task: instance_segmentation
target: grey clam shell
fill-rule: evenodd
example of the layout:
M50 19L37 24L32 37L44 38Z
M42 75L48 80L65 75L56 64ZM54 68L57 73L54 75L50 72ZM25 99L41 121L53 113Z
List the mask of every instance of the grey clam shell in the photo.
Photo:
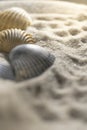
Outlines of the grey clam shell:
M4 10L0 12L0 31L3 30L7 29L16 28L24 30L31 24L31 19L29 15L24 9L16 7L12 7L14 8L11 8Z
M0 78L7 79L14 80L14 76L11 66L2 53L1 55L0 53Z
M25 79L29 79L40 75L41 74L50 67L53 63L55 58L53 58L55 57L43 48L37 45L28 44L26 45L21 45L16 47L10 52L9 59L11 63L13 69L16 77L16 80L21 81Z
M24 44L33 43L35 42L33 36L30 34L26 33L26 32L19 29L6 29L8 30L1 31L0 34L0 52L8 52L13 48L18 45L26 43Z

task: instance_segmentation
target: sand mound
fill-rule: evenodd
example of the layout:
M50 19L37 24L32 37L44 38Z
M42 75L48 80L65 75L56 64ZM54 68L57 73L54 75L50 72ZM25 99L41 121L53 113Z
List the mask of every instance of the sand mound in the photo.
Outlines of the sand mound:
M81 130L85 130L87 129L86 125L87 121L87 6L64 2L24 2L0 2L0 9L2 10L6 8L16 6L21 7L27 10L30 14L33 20L33 25L26 30L32 33L36 39L38 45L48 49L52 53L55 55L56 59L54 65L42 75L36 78L19 83L15 83L10 81L0 80L0 130L34 130L38 129L43 130L49 130L47 129L54 130L77 130L77 129Z

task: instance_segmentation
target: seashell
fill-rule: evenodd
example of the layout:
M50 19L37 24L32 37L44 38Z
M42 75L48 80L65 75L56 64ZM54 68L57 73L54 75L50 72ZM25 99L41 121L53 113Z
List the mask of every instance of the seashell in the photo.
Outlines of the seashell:
M31 22L31 19L29 15L24 9L16 7L12 7L14 8L11 8L4 10L0 12L0 31L3 30L7 29L16 28L24 30L29 26L30 26Z
M11 66L7 60L5 58L3 54L0 54L0 78L7 79L14 80L14 76Z
M8 52L13 48L18 45L23 44L34 43L34 40L31 34L26 33L26 32L19 29L7 29L9 30L4 30L0 32L0 51L3 52Z
M25 79L28 79L38 76L48 69L53 63L55 58L53 58L55 57L43 48L37 45L29 44L25 44L27 45L20 45L16 47L13 49L12 50L9 55L9 59L15 74L16 78L17 81L21 81Z

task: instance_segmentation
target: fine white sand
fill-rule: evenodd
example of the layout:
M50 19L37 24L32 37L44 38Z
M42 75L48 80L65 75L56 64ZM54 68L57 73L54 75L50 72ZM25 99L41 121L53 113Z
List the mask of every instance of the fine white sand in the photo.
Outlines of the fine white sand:
M38 1L38 2L34 1L30 2L19 2L13 1L15 2L0 2L0 10L15 6L24 8L29 13L32 18L32 22L33 22L31 27L27 28L26 32L31 32L34 36L37 42L37 44L47 49L55 55L56 59L52 67L48 69L45 73L36 78L22 82L18 83L1 79L0 80L0 130L87 130L87 72L87 6L65 2L60 1L50 2L43 2Z

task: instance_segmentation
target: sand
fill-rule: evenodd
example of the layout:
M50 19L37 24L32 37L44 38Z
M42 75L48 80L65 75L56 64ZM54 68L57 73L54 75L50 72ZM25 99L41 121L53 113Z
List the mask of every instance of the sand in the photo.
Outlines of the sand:
M16 6L21 7L28 11L31 17L33 22L31 27L27 28L26 32L31 32L34 36L37 42L37 44L49 50L53 54L55 55L56 59L52 67L50 68L44 73L36 78L18 83L7 80L0 79L0 130L58 130L87 130L87 6L71 3L59 1L51 2L29 2L19 2L13 1L15 2L0 2L0 10L7 9L5 8Z
M49 1L65 1L77 3L82 4L87 4L87 0L44 0L46 2ZM2 0L0 0L1 2L5 0ZM19 0L20 1L25 1L23 0ZM30 0L25 0L28 1L32 1ZM39 1L43 1L43 0L39 0ZM7 1L9 1L9 0L6 0L5 1ZM10 1L13 1L14 1L14 0L11 0ZM35 0L31 0L34 1L35 3ZM18 1L16 0L15 0L15 1Z

